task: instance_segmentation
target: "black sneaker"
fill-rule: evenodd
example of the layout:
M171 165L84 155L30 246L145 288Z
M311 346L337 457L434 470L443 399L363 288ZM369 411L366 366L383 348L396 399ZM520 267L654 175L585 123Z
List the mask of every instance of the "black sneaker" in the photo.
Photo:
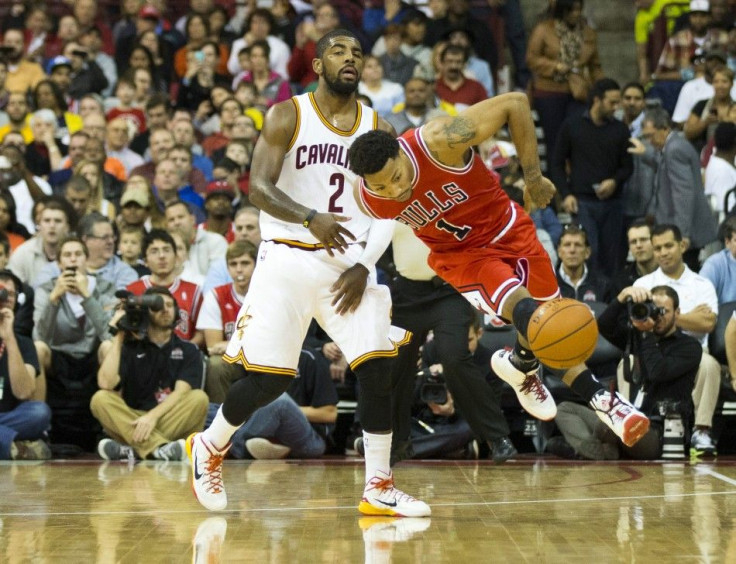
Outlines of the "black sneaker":
M518 454L518 451L508 437L505 436L489 441L489 445L491 448L491 457L494 462L498 463L502 463Z

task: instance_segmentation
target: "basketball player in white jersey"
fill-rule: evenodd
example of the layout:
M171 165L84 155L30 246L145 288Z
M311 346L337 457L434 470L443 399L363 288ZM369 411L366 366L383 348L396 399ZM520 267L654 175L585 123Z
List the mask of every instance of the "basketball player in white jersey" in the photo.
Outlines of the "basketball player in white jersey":
M189 438L187 445L192 462L193 486L197 499L211 511L225 508L227 500L221 477L222 460L232 435L256 409L271 402L287 389L296 372L300 350L311 319L315 318L342 351L362 386L358 412L364 433L366 471L365 488L359 509L363 514L419 517L430 516L429 506L395 488L389 463L391 443L391 359L410 335L390 325L390 296L387 287L377 285L374 266L392 238L392 222L371 219L360 211L351 192L355 176L348 168L347 153L352 140L376 127L389 131L393 129L369 108L358 103L355 96L363 67L363 53L356 36L345 30L333 30L319 40L313 67L320 81L315 93L297 96L274 106L268 113L254 152L251 170L250 201L262 210L260 224L262 240L254 274L223 359L241 366L245 376L234 383L210 428Z

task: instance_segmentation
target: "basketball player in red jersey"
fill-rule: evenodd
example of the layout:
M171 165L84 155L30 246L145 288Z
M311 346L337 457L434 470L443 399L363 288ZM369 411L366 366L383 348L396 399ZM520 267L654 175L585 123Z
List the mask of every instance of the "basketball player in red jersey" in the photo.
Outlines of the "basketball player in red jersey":
M554 185L541 174L533 123L527 97L521 94L509 93L475 104L455 117L438 118L397 138L380 131L364 133L352 145L348 155L351 169L363 178L356 185L356 199L368 214L377 218L392 219L407 224L430 249L428 264L442 278L452 285L479 309L512 322L518 331L518 338L513 351L497 350L492 357L492 367L499 376L512 385L525 409L540 419L550 420L557 414L554 401L538 376L539 363L530 349L526 338L529 321L540 302L558 297L559 290L550 260L537 238L533 222L523 209L511 201L472 148L508 124L523 168L526 186L525 200L545 208L555 193ZM630 447L648 431L649 420L622 397L605 390L583 363L566 370L551 370L591 405L602 420Z

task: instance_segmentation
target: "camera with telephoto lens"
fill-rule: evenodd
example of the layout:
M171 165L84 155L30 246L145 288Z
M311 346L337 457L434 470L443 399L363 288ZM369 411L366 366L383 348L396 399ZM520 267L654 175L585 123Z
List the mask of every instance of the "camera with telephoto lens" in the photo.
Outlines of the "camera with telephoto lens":
M118 329L135 333L139 333L145 331L148 325L149 319L149 310L154 311L161 311L164 307L163 298L159 295L135 295L128 291L122 290L116 292L115 296L123 300L123 307L125 314L117 323Z
M652 300L648 300L638 303L634 303L629 297L627 300L628 313L631 320L641 322L645 321L649 318L656 322L666 311L663 307L656 306Z
M425 403L445 404L448 400L447 389L444 378L441 373L431 373L428 369L417 372L417 376L421 378L420 391L419 389L420 400Z

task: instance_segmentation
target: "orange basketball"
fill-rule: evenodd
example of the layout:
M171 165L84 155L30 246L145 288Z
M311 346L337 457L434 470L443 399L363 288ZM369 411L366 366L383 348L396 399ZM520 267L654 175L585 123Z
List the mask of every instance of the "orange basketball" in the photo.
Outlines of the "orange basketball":
M533 314L528 327L528 338L531 349L542 364L555 369L564 369L572 367L588 359L592 354L598 340L598 329L594 314L586 304L572 299L561 298L540 305Z

